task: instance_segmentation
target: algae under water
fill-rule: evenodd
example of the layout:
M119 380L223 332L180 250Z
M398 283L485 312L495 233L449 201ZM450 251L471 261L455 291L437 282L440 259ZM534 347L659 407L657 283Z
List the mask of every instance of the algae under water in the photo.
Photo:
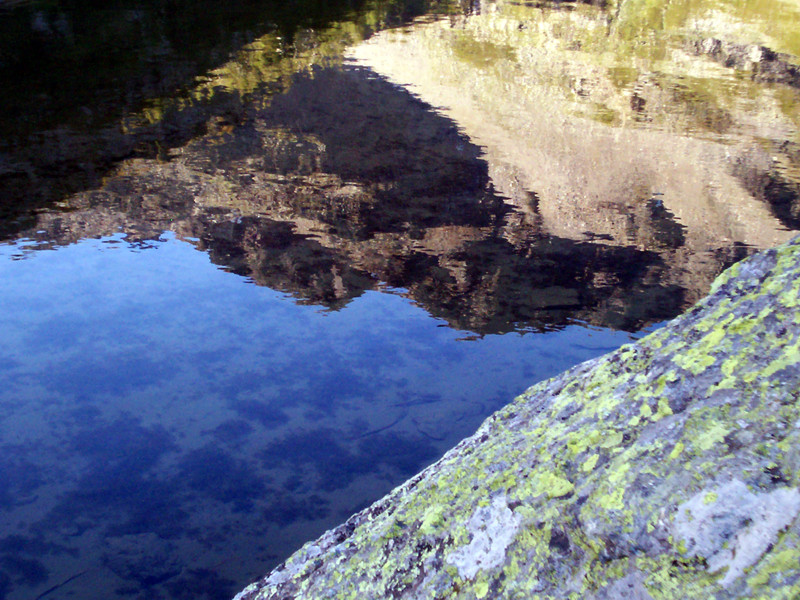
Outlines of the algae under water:
M104 4L32 1L0 4L0 133L0 599L227 598L330 526L334 526L437 458L527 386L643 334L699 299L722 269L754 250L790 237L798 219L797 87L791 79L791 48L778 39L764 63L730 63L743 46L753 56L760 21L711 2L653 31L648 43L632 43L631 2L605 6L582 3L337 2L194 3L122 0Z

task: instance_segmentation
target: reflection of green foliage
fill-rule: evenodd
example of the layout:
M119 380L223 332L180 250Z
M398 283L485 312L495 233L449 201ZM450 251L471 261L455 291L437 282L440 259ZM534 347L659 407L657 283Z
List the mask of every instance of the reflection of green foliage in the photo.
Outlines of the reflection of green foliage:
M102 3L73 0L33 0L3 11L0 15L0 107L3 116L0 140L22 139L34 132L66 126L72 130L95 131L148 104L156 114L164 98L181 95L197 85L194 79L233 59L243 66L238 73L229 72L224 87L254 89L259 73L268 72L281 56L267 48L257 49L259 42L286 48L289 55L307 31L326 32L333 28L358 40L381 27L396 25L428 10L443 10L455 3L448 0L298 0L239 0L231 4L214 0L108 0Z
M639 70L628 66L613 66L608 69L608 74L610 79L617 89L623 89L629 87L639 79Z
M468 28L455 33L451 45L457 58L474 65L484 65L499 55L498 48L506 55L518 52L529 79L552 90L551 97L578 104L565 110L614 126L631 110L637 113L632 120L663 124L671 123L691 131L719 135L733 132L738 125L736 116L757 108L757 103L780 109L793 123L798 123L797 92L779 85L765 85L754 79L748 70L748 44L759 43L784 53L800 42L800 0L618 0L603 7L578 4L567 12L548 2L539 8L500 0L496 17L476 16ZM701 42L708 39L723 40L733 52L741 52L739 72L702 54ZM800 54L779 59L798 62ZM481 40L471 42L467 36L471 34ZM499 71L497 77L509 77ZM783 35L791 30L795 35Z
M720 4L738 21L763 24L761 33L767 34L772 43L769 45L778 52L785 52L800 58L800 4L795 0L720 0Z
M598 122L609 125L617 125L620 121L617 111L605 105L598 103L594 103L592 106L590 111L587 116Z
M715 133L725 133L731 126L733 121L730 113L719 105L722 94L719 87L714 80L687 77L683 77L672 81L668 87L676 104L682 107L691 124L698 128Z
M782 87L776 90L775 96L779 106L783 114L790 119L795 126L795 134L794 138L796 144L800 145L800 91L787 87Z
M196 85L185 93L151 100L143 111L136 115L128 115L125 127L130 131L139 126L149 126L167 119L175 119L178 114L194 107L212 104L233 97L244 99L252 92L283 88L296 73L310 69L313 65L321 65L340 60L345 48L368 37L379 28L386 27L419 11L451 12L457 4L449 0L373 0L365 2L360 11L351 11L345 20L329 23L320 30L297 30L289 41L277 32L271 32L246 45L232 55L230 60L197 80Z
M0 79L3 89L0 105L5 115L21 115L21 120L3 119L3 126L15 134L66 125L79 129L90 129L119 117L121 111L134 109L142 99L175 91L222 60L231 50L266 32L273 31L290 40L302 26L323 26L360 5L364 1L319 3L309 0L299 0L288 5L280 0L243 0L231 4L210 0L110 0L100 3L75 0L47 1L33 0L0 15Z
M620 39L632 42L654 35L694 34L699 36L724 37L734 36L729 41L746 44L766 45L779 52L785 52L800 58L800 4L795 0L619 0L617 16L614 23L615 30Z
M468 35L464 34L459 36L454 40L452 48L456 58L469 64L480 67L502 60L515 60L515 51L511 46L503 44L497 44L490 41L482 40L478 40Z
M688 0L622 0L618 16L615 22L615 32L621 39L632 40L655 33L659 33L683 27L689 16L692 2Z

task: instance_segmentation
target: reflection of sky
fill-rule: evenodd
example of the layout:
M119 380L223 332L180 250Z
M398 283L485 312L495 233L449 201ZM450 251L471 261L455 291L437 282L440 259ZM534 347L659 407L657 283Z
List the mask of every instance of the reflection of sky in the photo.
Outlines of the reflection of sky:
M0 247L0 474L7 482L0 499L3 526L0 541L0 599L5 585L10 600L29 597L82 572L66 586L83 598L102 597L135 597L154 585L168 596L185 579L210 577L221 598L230 595L307 539L332 526L424 466L475 429L483 419L529 385L630 340L625 333L574 326L543 334L488 336L467 341L468 332L452 330L397 293L367 292L337 312L295 303L292 298L220 270L192 246L167 234L158 242L137 246L117 236L50 250L24 252L24 242ZM166 571L160 555L171 555L175 564ZM18 560L31 554L29 568L20 570ZM148 579L140 574L149 568L159 574ZM49 547L46 559L34 548ZM78 565L93 565L86 574Z

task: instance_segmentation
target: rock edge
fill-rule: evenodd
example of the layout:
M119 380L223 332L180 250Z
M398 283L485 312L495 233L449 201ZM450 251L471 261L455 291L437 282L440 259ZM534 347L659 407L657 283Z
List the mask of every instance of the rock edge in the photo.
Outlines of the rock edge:
M684 314L647 337L530 388L435 463L362 512L308 544L263 579L247 587L234 600L386 598L563 598L600 599L767 598L774 600L800 597L800 248L800 237L784 245L758 254L731 267L716 280L709 295Z

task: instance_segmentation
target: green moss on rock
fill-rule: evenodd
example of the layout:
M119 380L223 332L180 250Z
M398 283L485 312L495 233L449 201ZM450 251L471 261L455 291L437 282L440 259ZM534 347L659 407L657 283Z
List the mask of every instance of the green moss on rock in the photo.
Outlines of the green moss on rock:
M285 598L639 598L796 598L800 587L800 403L800 322L794 310L800 294L800 242L800 237L780 248L755 255L721 275L709 296L683 315L642 340L530 388L437 462L378 502L306 546L268 576L244 590L237 600Z

